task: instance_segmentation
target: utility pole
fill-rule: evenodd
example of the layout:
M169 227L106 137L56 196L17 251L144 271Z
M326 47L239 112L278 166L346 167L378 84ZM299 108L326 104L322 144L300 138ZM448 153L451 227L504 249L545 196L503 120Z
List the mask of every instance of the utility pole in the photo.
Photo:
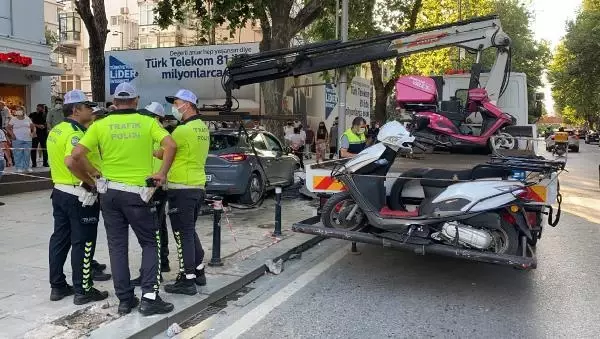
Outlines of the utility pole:
M347 83L347 68L343 67L340 71L339 83L338 87L339 91L338 100L338 139L342 136L346 129L346 105ZM348 0L342 0L341 29L341 41L344 42L348 41ZM339 153L340 144L338 140L338 151ZM336 19L337 21L337 14Z

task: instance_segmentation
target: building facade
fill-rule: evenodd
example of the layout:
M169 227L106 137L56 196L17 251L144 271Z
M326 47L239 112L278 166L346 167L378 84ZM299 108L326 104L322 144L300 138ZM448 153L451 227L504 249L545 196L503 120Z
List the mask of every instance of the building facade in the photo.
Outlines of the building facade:
M0 100L5 101L9 107L24 106L27 111L33 111L37 104L50 104L50 77L62 74L61 68L54 67L50 56L51 50L46 42L44 21L32 19L44 17L45 0L0 0Z

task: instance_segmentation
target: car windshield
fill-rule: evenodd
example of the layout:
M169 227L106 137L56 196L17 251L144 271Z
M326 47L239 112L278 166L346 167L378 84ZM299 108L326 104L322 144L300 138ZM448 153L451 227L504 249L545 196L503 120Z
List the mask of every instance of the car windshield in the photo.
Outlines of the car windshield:
M238 146L239 139L237 135L225 134L210 134L210 142L209 151L217 151L222 150L233 147Z

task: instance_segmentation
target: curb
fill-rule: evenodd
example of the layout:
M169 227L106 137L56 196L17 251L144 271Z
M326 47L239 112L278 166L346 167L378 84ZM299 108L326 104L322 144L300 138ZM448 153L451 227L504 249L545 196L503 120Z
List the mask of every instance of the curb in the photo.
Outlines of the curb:
M129 333L120 332L124 338L139 339L151 338L167 331L168 327L175 323L181 323L207 308L213 303L229 295L262 276L266 273L267 269L264 263L266 259L272 259L276 261L280 259L287 261L290 255L303 252L314 246L326 238L321 236L314 236L302 241L278 256L264 259L262 258L256 258L260 264L256 267L249 267L244 274L235 280L223 286L212 292L203 299L191 305L178 308L173 312L145 327L133 330ZM111 331L110 327L115 326L124 330L117 324L112 325L109 323L105 327L97 329L87 335L92 338L103 338L107 333L104 331ZM253 265L256 263L252 262L248 265Z

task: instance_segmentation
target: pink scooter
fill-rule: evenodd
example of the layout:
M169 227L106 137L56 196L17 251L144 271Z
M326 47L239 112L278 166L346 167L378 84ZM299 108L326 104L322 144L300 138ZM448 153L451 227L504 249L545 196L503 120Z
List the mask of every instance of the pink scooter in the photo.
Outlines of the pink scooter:
M458 99L453 101L456 108L452 111L443 111L438 108L438 99L436 83L432 78L421 76L405 76L398 79L396 85L396 98L399 107L413 114L414 124L411 132L420 143L428 145L432 148L447 148L451 149L462 148L472 149L477 148L486 148L491 149L495 148L514 149L516 142L515 138L503 130L504 127L516 124L516 118L504 112L490 102L485 88L475 88L468 90L467 108L460 107ZM467 117L475 112L479 112L483 119L479 133L466 124ZM490 139L493 135L494 145L492 145Z

